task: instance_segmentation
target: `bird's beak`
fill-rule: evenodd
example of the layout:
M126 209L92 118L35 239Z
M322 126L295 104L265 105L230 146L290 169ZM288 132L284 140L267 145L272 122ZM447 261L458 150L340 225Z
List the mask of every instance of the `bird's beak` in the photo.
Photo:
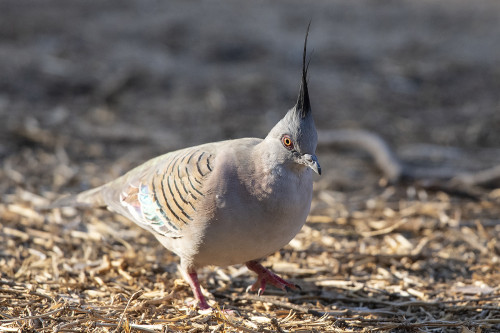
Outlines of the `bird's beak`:
M305 165L312 169L313 171L319 175L321 175L321 168L317 158L316 155L306 154L302 155L303 164Z

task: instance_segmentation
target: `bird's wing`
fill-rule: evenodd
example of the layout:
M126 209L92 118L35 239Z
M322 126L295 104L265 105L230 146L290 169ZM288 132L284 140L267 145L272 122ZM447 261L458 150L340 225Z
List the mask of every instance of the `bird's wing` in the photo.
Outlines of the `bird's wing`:
M175 238L181 237L181 230L192 221L195 213L200 205L200 201L206 194L204 183L214 166L215 150L206 145L181 150L169 153L156 158L140 166L109 184L108 188L103 190L103 196L109 207L130 217L141 227L164 236Z

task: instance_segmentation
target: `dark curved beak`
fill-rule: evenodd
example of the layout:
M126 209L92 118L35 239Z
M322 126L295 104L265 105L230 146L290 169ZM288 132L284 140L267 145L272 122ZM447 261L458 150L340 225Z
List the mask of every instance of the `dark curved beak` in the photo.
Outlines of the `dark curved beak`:
M319 175L321 175L321 168L317 158L316 155L307 154L303 154L302 157L304 164L310 168L316 173Z

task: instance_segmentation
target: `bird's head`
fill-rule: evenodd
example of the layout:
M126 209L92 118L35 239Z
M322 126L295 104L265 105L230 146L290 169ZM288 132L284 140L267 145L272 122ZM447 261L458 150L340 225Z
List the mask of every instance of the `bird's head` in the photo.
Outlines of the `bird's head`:
M318 174L321 174L321 169L317 158L315 154L317 143L317 133L312 115L307 83L307 76L308 64L306 64L306 50L309 27L308 28L304 43L302 72L301 85L296 105L275 125L266 138L274 143L274 153L278 155L277 157L284 161L306 166L310 168Z

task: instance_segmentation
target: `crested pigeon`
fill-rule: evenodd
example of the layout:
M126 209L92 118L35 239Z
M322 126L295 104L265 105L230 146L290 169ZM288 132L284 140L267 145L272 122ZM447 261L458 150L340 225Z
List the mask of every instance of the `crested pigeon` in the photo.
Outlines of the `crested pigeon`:
M208 265L225 266L243 263L258 275L257 281L248 288L261 294L269 284L286 291L300 287L283 279L261 265L260 260L283 247L300 231L309 213L312 197L312 173L322 174L316 154L317 134L311 111L307 82L306 53L308 30L303 48L301 87L296 105L275 125L264 139L244 138L205 144L176 151L154 158L113 181L99 187L56 201L53 206L105 207L126 217L153 234L162 245L179 256L182 275L189 284L201 310L210 308L201 291L196 269Z

